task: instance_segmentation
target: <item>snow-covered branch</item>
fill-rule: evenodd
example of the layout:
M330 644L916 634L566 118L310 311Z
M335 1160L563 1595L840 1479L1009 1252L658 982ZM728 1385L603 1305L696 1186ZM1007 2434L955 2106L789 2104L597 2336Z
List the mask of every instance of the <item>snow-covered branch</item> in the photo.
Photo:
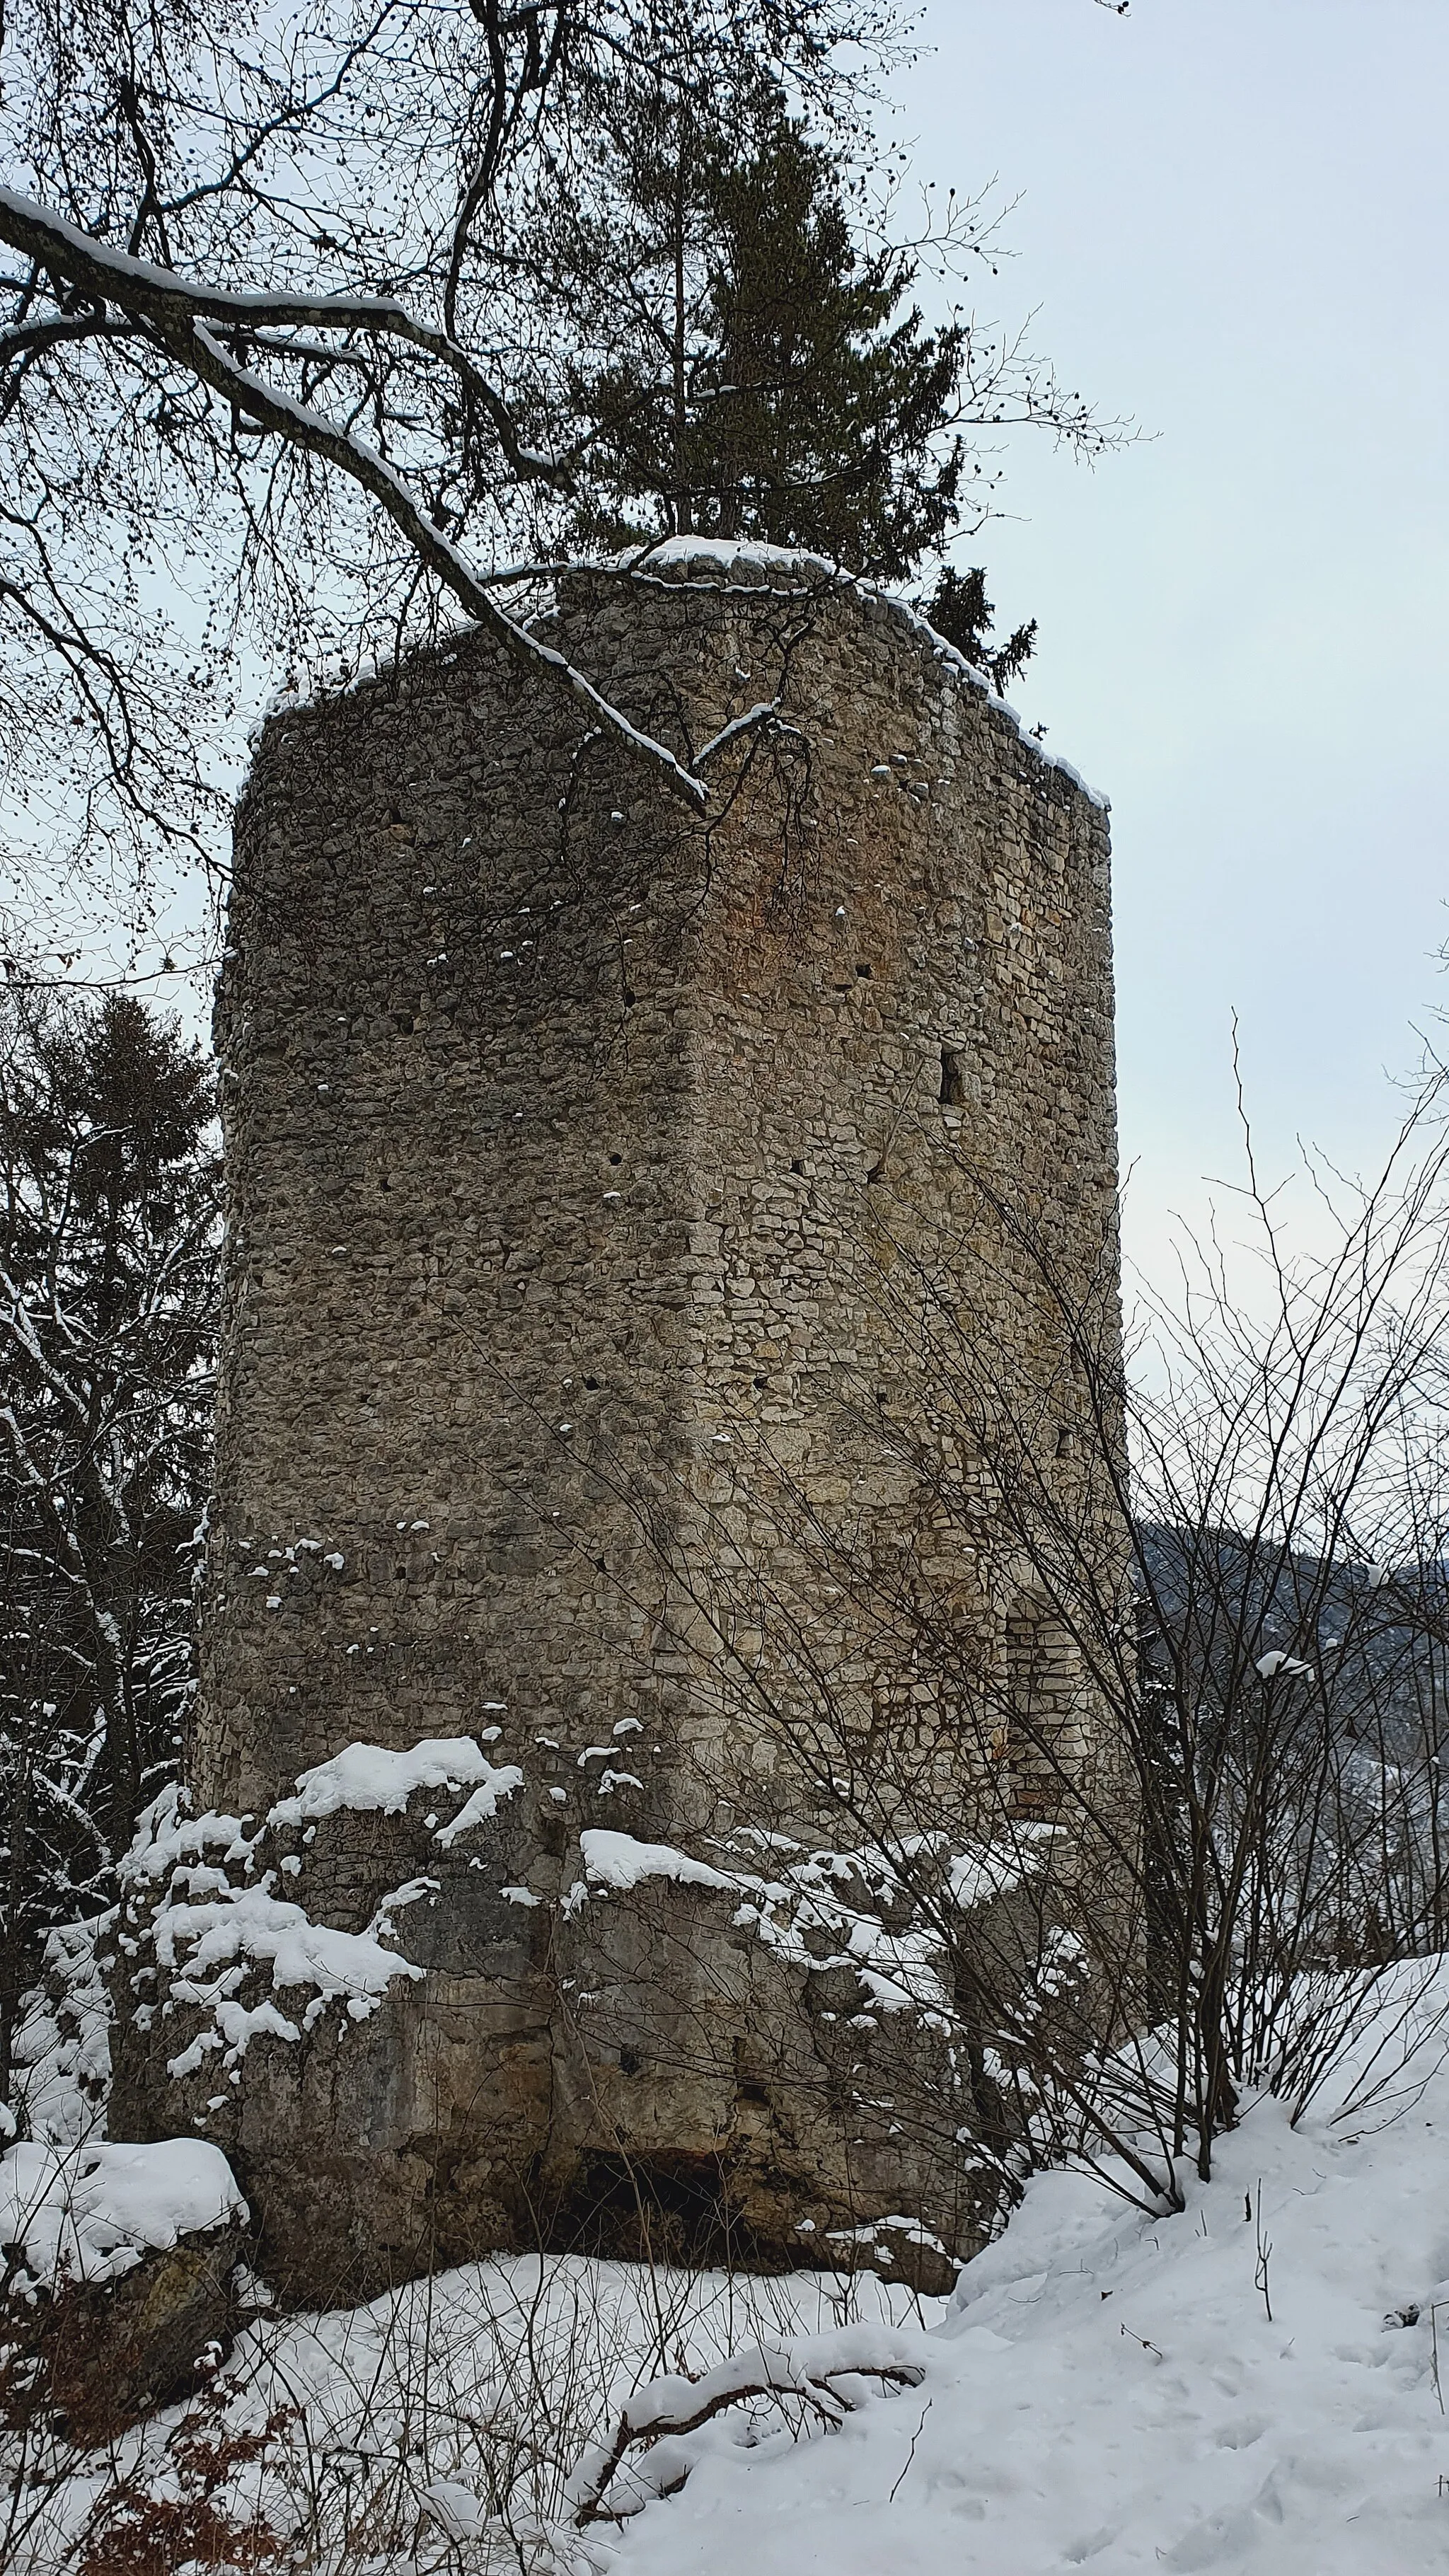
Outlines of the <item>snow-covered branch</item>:
M663 744L634 726L568 658L507 616L492 597L481 574L419 505L394 467L357 434L273 386L229 355L214 331L198 319L192 325L192 362L200 379L269 430L338 467L379 502L427 565L473 618L523 667L551 672L597 716L607 729L660 774L667 787L697 812L705 808L707 791Z
M493 384L451 335L422 321L397 297L341 294L297 297L264 289L236 290L216 287L122 252L31 198L0 187L0 238L56 281L93 299L94 318L67 315L62 336L102 335L146 323L173 350L188 326L204 321L248 336L289 326L367 335L405 342L441 364L487 415L509 466L518 479L567 483L566 467L520 442L510 408ZM0 362L7 354L5 336L0 336Z
M672 2374L647 2383L623 2407L611 2440L586 2454L570 2483L569 2501L579 2528L600 2520L622 2521L641 2510L651 2497L675 2492L684 2483L694 2462L682 2443L729 2407L766 2401L802 2403L828 2430L835 2430L874 2385L888 2390L921 2385L931 2353L924 2335L861 2322L835 2331L746 2350L693 2380ZM627 2474L619 2496L611 2493L627 2463ZM644 2457L629 2461L636 2448Z

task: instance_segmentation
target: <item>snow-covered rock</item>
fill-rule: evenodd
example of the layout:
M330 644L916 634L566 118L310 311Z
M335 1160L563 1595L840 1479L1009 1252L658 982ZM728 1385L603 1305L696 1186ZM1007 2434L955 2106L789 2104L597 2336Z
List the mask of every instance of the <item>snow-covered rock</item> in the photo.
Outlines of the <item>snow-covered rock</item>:
M20 2141L0 2161L0 2248L32 2285L50 2290L67 2282L109 2283L140 2264L148 2250L172 2248L181 2237L246 2222L248 2211L224 2155L205 2140L184 2137L144 2144L124 2144L93 2140L68 2151L37 2141Z
M90 2140L66 2149L35 2140L21 2141L0 2162L0 2249L4 2255L6 2295L0 2315L9 2419L65 2424L73 2439L88 2445L111 2441L153 2406L195 2390L198 2372L223 2351L240 2319L235 2285L249 2213L224 2156L206 2141L183 2137L139 2145Z

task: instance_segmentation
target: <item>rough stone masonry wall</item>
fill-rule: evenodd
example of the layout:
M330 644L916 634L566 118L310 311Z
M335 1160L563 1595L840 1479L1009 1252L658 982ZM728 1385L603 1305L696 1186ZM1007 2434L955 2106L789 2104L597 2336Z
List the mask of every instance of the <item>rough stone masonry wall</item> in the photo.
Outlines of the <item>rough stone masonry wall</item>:
M340 1747L475 1735L525 1775L488 1837L440 1856L415 1819L334 1818L307 1850L311 1910L355 1930L415 1867L434 1883L401 1937L426 1970L345 2041L253 2042L235 2082L193 2112L233 2153L279 2271L314 2294L510 2241L624 2242L641 2187L685 2229L706 2204L750 2260L782 2261L905 2212L948 2249L969 2249L984 2213L950 2140L860 2107L923 2071L951 2091L950 2047L917 2017L861 2014L854 1984L756 1937L730 1893L664 1875L608 1895L579 1838L606 1830L709 1858L752 1827L842 1848L820 1762L793 1756L791 1713L822 1699L831 1744L858 1728L874 1767L960 1816L971 1792L950 1693L890 1605L926 1566L958 1597L968 1665L1021 1652L1023 1611L985 1534L946 1525L922 1462L940 1446L920 1309L935 1298L1071 1408L1058 1319L990 1209L997 1191L1045 1225L1064 1278L1111 1301L1116 1181L1106 815L902 608L810 572L711 557L653 578L571 577L549 634L638 720L691 754L761 700L782 714L716 755L714 819L702 826L546 676L527 678L476 635L267 725L238 817L230 942L217 1011L231 1189L221 1401L193 1788L200 1805L257 1814ZM156 2045L127 2075L134 2123L176 2125ZM1070 1672L1058 1678L1074 1758L1090 1759L1096 1712Z

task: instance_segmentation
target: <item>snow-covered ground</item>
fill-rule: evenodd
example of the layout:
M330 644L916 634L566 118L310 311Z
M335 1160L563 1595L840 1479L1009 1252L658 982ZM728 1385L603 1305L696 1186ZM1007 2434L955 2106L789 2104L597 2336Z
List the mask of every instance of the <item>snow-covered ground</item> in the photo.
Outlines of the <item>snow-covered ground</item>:
M652 2503L625 2528L614 2562L626 2576L1048 2576L1047 2571L1221 2570L1256 2576L1401 2576L1449 2562L1449 2077L1432 2036L1416 2065L1372 2105L1335 2118L1332 2093L1291 2129L1279 2103L1262 2098L1217 2150L1211 2183L1189 2182L1185 2213L1155 2221L1072 2173L1039 2176L1004 2236L969 2268L950 2316L921 2342L928 2359L920 2388L863 2404L834 2436L796 2444L779 2434L741 2449L725 2416L691 2440L700 2457L681 2493Z
M597 2576L617 2555L612 2533L577 2534L566 2496L570 2470L642 2381L661 2369L705 2370L753 2341L783 2346L803 2332L835 2337L848 2317L861 2330L914 2335L946 2311L867 2275L853 2281L813 2272L771 2281L563 2257L518 2256L465 2266L355 2308L308 2316L259 2315L212 2386L189 2404L168 2407L102 2452L10 2445L20 2484L10 2545L0 2496L0 2567L10 2576L110 2576L111 2565L132 2567L133 2499L155 2499L163 2512L203 2490L238 2535L261 2519L283 2542L280 2569L315 2576L553 2576ZM240 2575L253 2566L244 2544L203 2564Z
M37 2572L107 2565L109 2493L185 2496L204 2459L236 2458L219 2495L242 2525L261 2507L303 2555L278 2562L358 2576L447 2569L466 2576L903 2576L1043 2576L1215 2569L1237 2576L1390 2576L1449 2565L1449 2356L1449 1965L1426 1992L1421 1971L1395 1971L1374 2044L1361 2040L1294 2129L1279 2101L1256 2100L1177 2216L1150 2216L1081 2172L1038 2176L1002 2238L967 2270L955 2301L920 2304L867 2278L854 2286L811 2274L765 2283L565 2259L503 2258L418 2283L362 2309L313 2318L259 2317L201 2407L173 2408L102 2456L29 2457L28 2534L8 2562ZM632 2446L603 2503L646 2503L626 2519L575 2527L568 2472L617 2423L620 2406L653 2428L709 2389L688 2382L754 2345L776 2387L824 2370L851 2408L830 2434L807 2398L740 2406L652 2452ZM860 2365L892 2359L906 2383L885 2394Z

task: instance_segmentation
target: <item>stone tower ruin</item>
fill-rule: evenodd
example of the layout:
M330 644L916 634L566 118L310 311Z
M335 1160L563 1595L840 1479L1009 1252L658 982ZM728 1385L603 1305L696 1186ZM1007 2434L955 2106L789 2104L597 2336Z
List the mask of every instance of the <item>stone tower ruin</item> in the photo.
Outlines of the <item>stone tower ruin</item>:
M959 1871L982 1762L981 1692L1027 1652L1061 1766L1101 1759L1102 1714L992 1523L939 1387L942 1322L1045 1391L1054 1477L1071 1478L1073 1382L1059 1317L1004 1210L1029 1211L1071 1295L1114 1327L1116 1175L1106 812L909 610L805 561L678 543L634 569L566 576L542 637L686 762L713 743L702 819L546 669L532 676L475 633L267 723L237 820L235 891L217 1018L230 1189L220 1420L189 1814L164 1820L131 1892L138 2024L122 2045L122 2111L139 2134L201 2126L228 2150L261 2223L264 2266L321 2298L502 2245L675 2246L769 2264L870 2258L935 2282L980 2238L993 2188L946 1972L882 1859L894 1832ZM1046 1832L1051 1785L988 1723L1025 1834ZM1010 1906L1009 1872L969 1901Z

